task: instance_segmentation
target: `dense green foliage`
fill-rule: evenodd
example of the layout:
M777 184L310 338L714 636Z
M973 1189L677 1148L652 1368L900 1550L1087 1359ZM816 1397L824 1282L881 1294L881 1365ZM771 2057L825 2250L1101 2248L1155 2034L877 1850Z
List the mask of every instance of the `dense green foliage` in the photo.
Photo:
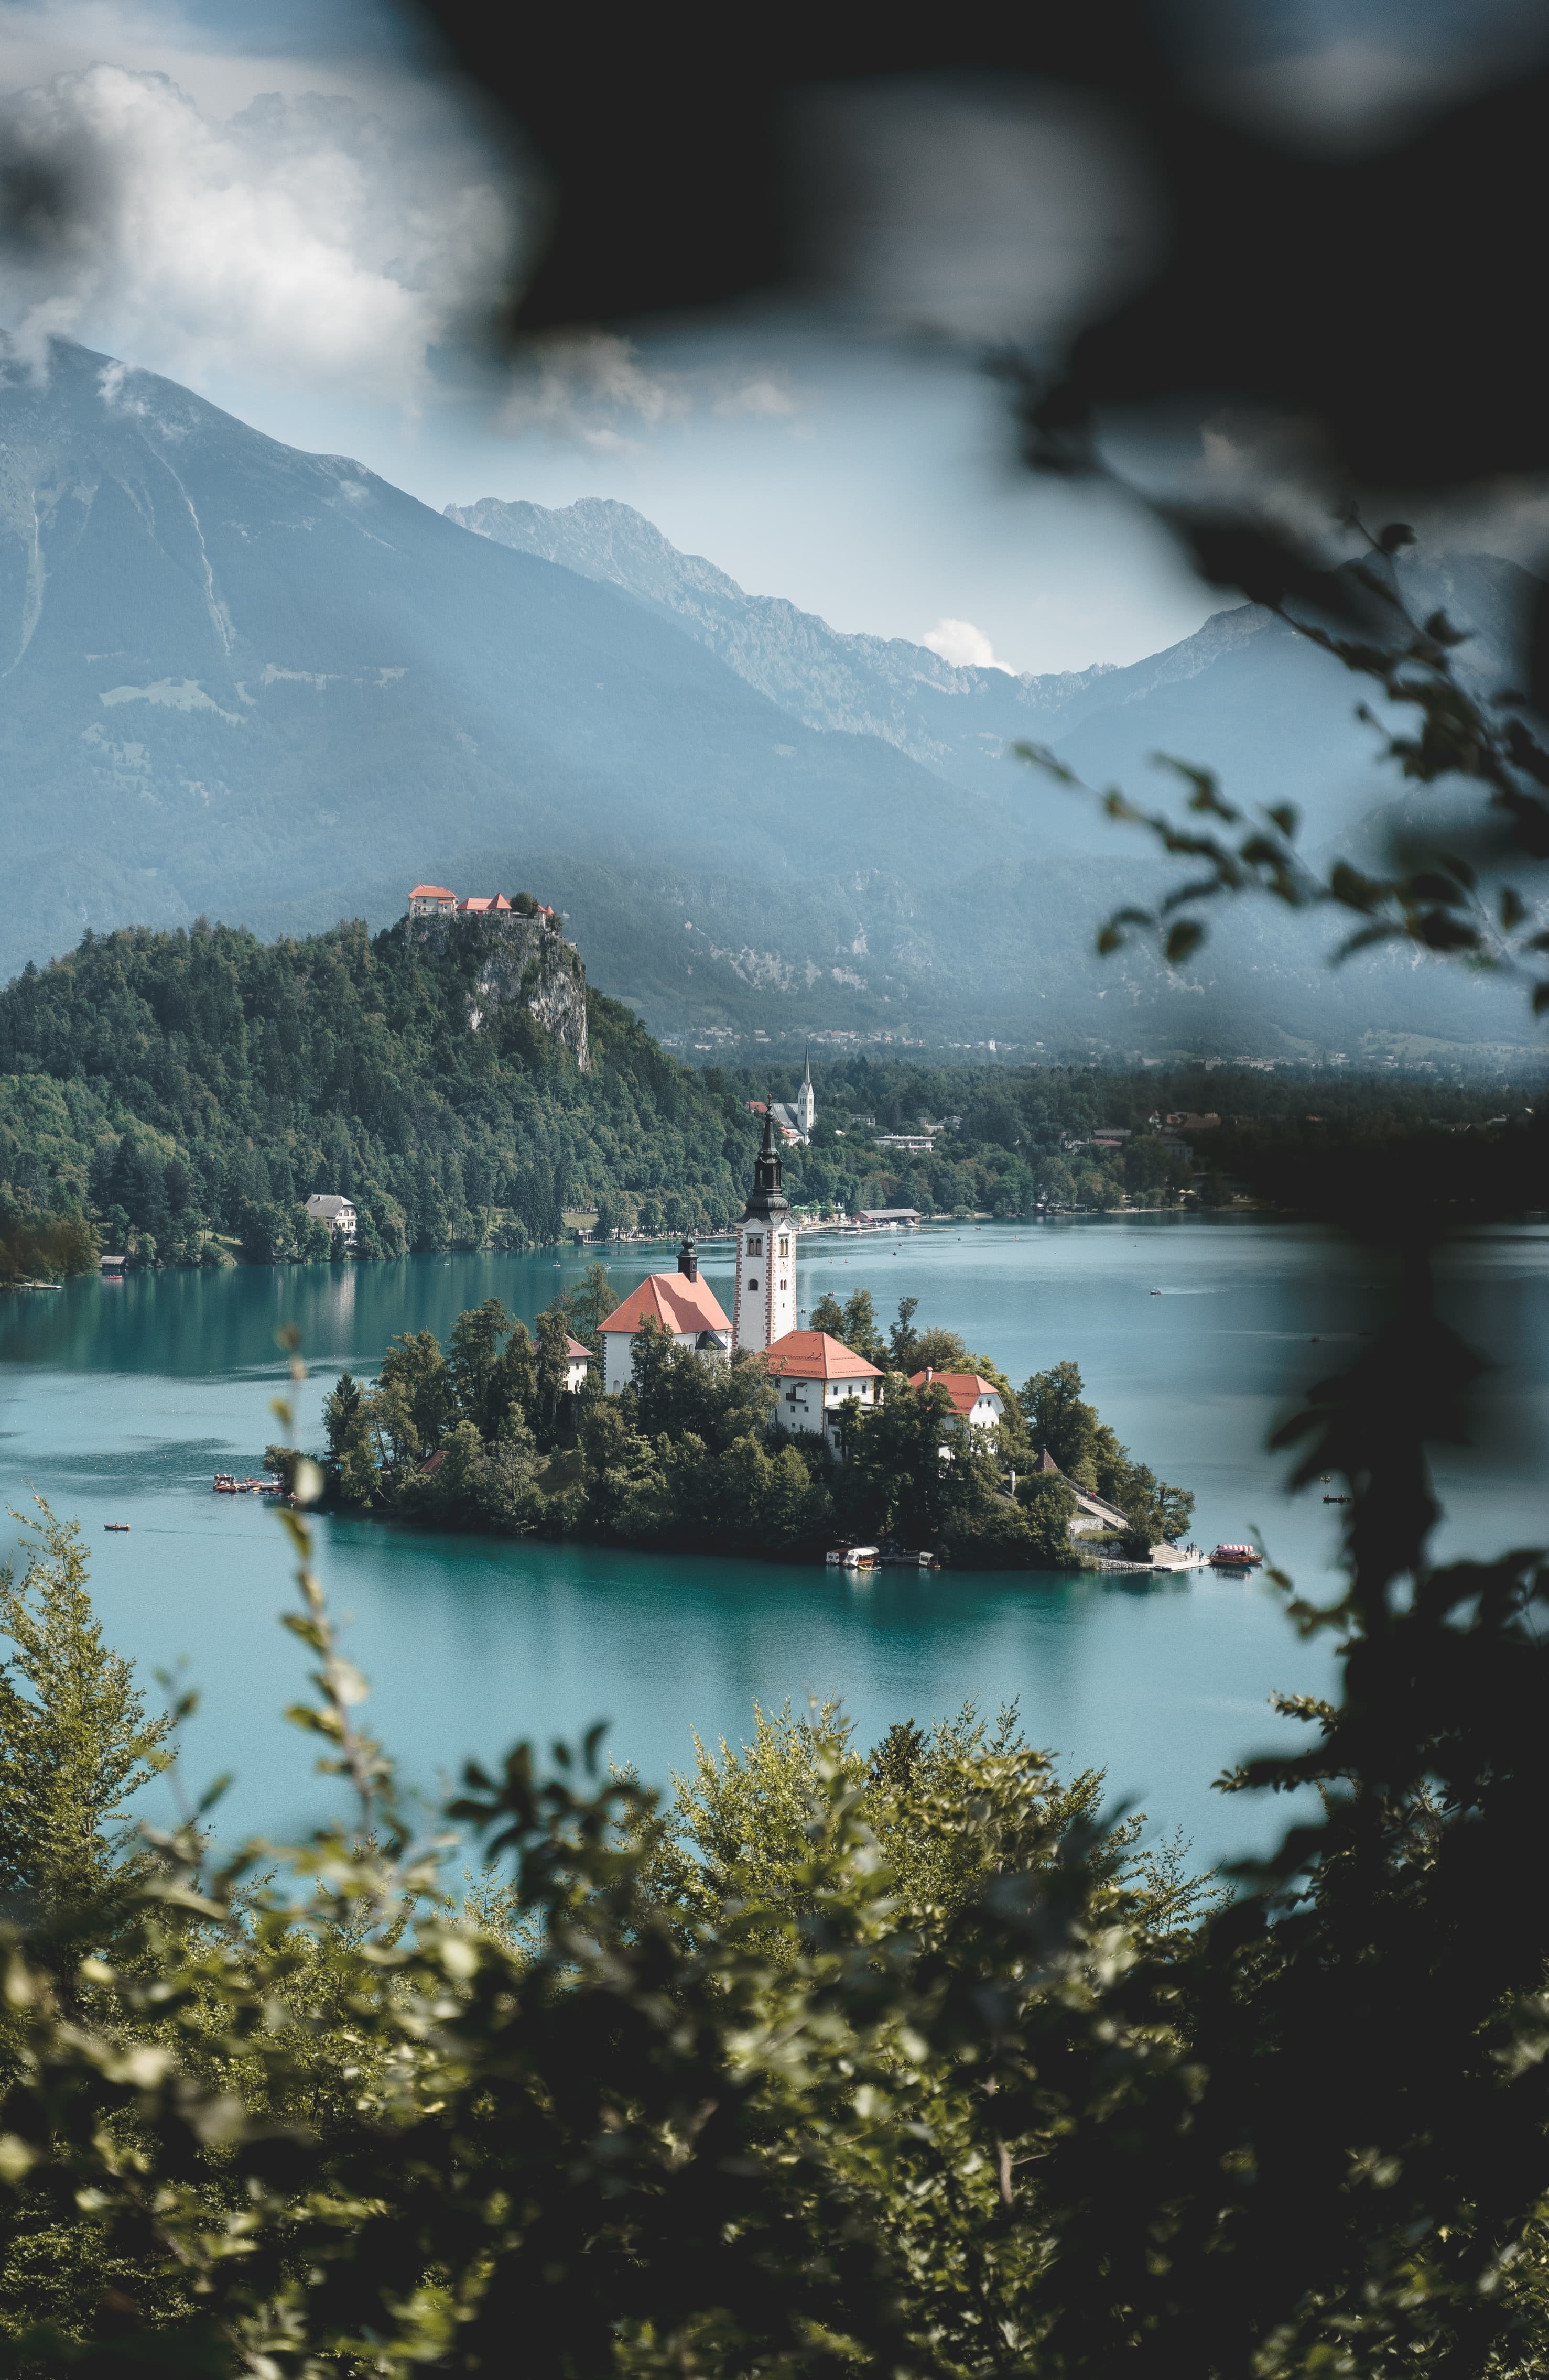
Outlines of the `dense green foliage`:
M1264 1205L1292 1208L1326 1201L1328 1182L1381 1164L1393 1170L1465 1165L1482 1148L1498 1167L1504 1146L1549 1196L1549 1119L1538 1088L1485 1082L1463 1087L1421 1070L1405 1076L1224 1066L1147 1068L1044 1065L945 1066L860 1057L812 1065L818 1120L811 1147L786 1151L785 1186L796 1205L913 1206L923 1215L1028 1215L1039 1205L1104 1211L1121 1206L1226 1208L1243 1194ZM705 1079L739 1098L794 1098L801 1069L787 1062L748 1072L712 1067ZM876 1135L917 1132L940 1125L929 1154L876 1148ZM1092 1137L1110 1126L1133 1135L1121 1148L1103 1148Z
M295 1708L355 1809L276 1863L262 1845L212 1871L198 1821L121 1846L85 1827L69 1945L44 1904L10 1924L0 2070L0 2359L15 2372L281 2373L310 2380L508 2368L552 2375L1021 2375L1032 2380L1456 2373L1507 2380L1548 2353L1543 1973L1549 1945L1540 1896L1515 1888L1522 1823L1542 1806L1544 1574L1525 1565L1427 1573L1427 1595L1373 1635L1358 1598L1323 1617L1349 1632L1343 1706L1298 1708L1320 1741L1233 1782L1332 1785L1323 1820L1237 1900L1201 1888L1177 1853L1141 1855L1138 1821L1104 1818L1101 1776L1060 1777L1006 1716L896 1726L864 1753L835 1711L761 1716L746 1746L704 1748L665 1802L567 1752L546 1782L522 1746L494 1777L471 1768L447 1815L483 1840L482 1870L450 1891L459 1844L415 1842L311 1573L307 1524L285 1514L303 1558L295 1632L315 1656L312 1695ZM24 1765L40 1741L68 1742L88 1807L110 1810L150 1738L129 1679L96 1636L73 1532L45 1517L43 1550L6 1613L30 1707L0 1700L0 1758ZM31 1803L12 1831L23 1864L45 1864L55 1818ZM59 1657L39 1662L28 1614L43 1614ZM472 1331L458 1354L470 1393L484 1342ZM1354 1400L1331 1430L1353 1455Z
M81 1216L43 1211L0 1190L0 1284L40 1280L57 1280L88 1271L98 1263L99 1252L95 1232Z
M628 1013L588 991L590 1072L518 1001L469 1024L478 939L458 934L439 956L399 926L372 938L356 923L303 941L262 944L245 931L198 925L190 932L90 935L64 961L25 972L0 993L0 1182L18 1212L93 1217L108 1242L141 1262L222 1262L233 1252L262 1261L335 1254L326 1227L308 1220L301 1204L312 1191L342 1192L360 1208L361 1256L462 1245L523 1246L558 1238L562 1206L610 1199L619 1222L631 1223L648 1201L655 1222L677 1231L722 1223L731 1215L751 1132L733 1105L660 1051Z
M395 1339L372 1384L344 1374L324 1402L327 1448L321 1463L331 1501L449 1526L810 1559L837 1539L893 1542L962 1564L1077 1568L1081 1558L1067 1527L1077 1510L1069 1488L1033 1470L1044 1445L1077 1486L1095 1488L1128 1517L1129 1528L1106 1542L1145 1559L1153 1543L1184 1533L1194 1500L1136 1463L1080 1396L1080 1374L1068 1363L1029 1381L1020 1392L948 1330L914 1328L915 1299L904 1299L887 1338L878 1330L870 1293L818 1303L811 1321L884 1367L881 1402L845 1409L841 1460L815 1436L781 1427L775 1385L754 1351L726 1359L680 1347L653 1324L637 1337L630 1387L608 1397L592 1375L576 1397L565 1392L565 1342L571 1331L597 1348L597 1323L616 1301L604 1267L593 1264L587 1279L538 1318L536 1338L494 1297L458 1318L445 1351L428 1330ZM964 1430L941 1384L911 1389L909 1377L925 1367L979 1371L1002 1393L1004 1416L994 1431ZM295 1451L274 1445L269 1465L288 1477Z

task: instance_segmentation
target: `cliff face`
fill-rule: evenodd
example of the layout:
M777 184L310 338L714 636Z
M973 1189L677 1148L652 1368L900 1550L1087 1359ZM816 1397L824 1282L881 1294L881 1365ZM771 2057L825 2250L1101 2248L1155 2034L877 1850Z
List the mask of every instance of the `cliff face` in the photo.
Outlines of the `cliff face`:
M466 1003L470 1031L479 1032L500 1008L520 1006L571 1054L579 1072L589 1072L585 970L575 945L536 917L504 912L480 917L432 917L406 919L403 929L408 944L437 959L453 959L467 978Z

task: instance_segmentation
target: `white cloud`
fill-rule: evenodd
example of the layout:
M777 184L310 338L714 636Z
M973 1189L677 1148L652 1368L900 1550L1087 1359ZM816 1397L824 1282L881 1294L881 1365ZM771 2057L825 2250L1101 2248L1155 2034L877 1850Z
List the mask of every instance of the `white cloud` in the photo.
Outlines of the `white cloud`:
M0 135L12 174L46 195L16 223L0 255L0 310L21 354L39 361L50 334L72 335L195 383L216 372L277 384L355 386L413 406L426 386L429 355L497 298L512 248L513 188L507 174L437 102L415 141L345 94L262 95L226 121L205 113L166 75L97 64L0 101Z
M770 372L756 373L722 391L714 400L713 410L719 416L772 419L788 417L797 410L797 401L790 389Z
M954 667L994 668L1014 674L1009 665L996 660L991 639L985 632L970 622L945 616L920 641Z
M768 420L785 419L797 412L799 402L778 369L723 362L685 366L645 357L632 342L616 334L599 331L557 335L531 342L514 365L508 394L494 424L506 435L518 436L534 431L602 452L637 451L642 434L684 419L706 405L716 417Z
M536 430L576 441L601 452L622 451L635 443L626 430L650 429L680 418L690 408L689 386L684 375L643 363L634 344L616 334L599 332L562 335L531 343L514 369L512 385L494 426L513 437Z

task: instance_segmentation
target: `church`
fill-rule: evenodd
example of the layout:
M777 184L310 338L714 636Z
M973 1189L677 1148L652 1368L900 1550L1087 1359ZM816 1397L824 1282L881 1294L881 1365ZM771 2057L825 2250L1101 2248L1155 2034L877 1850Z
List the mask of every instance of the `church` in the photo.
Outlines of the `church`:
M806 1145L810 1140L815 1118L815 1095L811 1080L809 1050L806 1056L803 1080L794 1102L770 1102L767 1111L780 1131L791 1140ZM752 1102L753 1112L766 1112L762 1102Z
M797 1320L796 1230L784 1192L775 1114L764 1111L762 1146L755 1160L753 1185L737 1230L737 1267L733 1318L727 1318L708 1284L700 1278L692 1242L685 1239L676 1271L651 1274L599 1325L604 1351L604 1385L615 1394L631 1379L634 1340L647 1314L681 1345L710 1354L727 1354L745 1347L765 1352L795 1329ZM803 1093L811 1095L810 1074Z
M737 1231L737 1273L733 1332L733 1348L765 1349L796 1326L797 1315L795 1224L781 1185L781 1159L776 1140L777 1120L772 1106L765 1113L762 1146L754 1165L754 1184Z

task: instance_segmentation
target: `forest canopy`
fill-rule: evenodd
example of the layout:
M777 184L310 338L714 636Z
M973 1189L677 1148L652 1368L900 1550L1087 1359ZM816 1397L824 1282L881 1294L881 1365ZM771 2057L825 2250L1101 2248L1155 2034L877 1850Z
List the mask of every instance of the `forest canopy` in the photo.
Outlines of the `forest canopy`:
M329 1253L329 1232L304 1216L309 1194L343 1193L360 1210L359 1255L384 1256L464 1244L520 1248L558 1239L563 1208L606 1203L618 1220L677 1232L726 1223L733 1212L751 1136L741 1110L660 1050L629 1011L591 990L567 943L559 946L585 1008L589 1066L520 1002L471 1023L470 963L457 938L438 951L397 926L373 937L357 921L309 938L263 943L243 929L199 923L188 931L91 933L65 959L26 970L0 993L0 1182L19 1209L92 1220L105 1242L143 1262L267 1261Z

